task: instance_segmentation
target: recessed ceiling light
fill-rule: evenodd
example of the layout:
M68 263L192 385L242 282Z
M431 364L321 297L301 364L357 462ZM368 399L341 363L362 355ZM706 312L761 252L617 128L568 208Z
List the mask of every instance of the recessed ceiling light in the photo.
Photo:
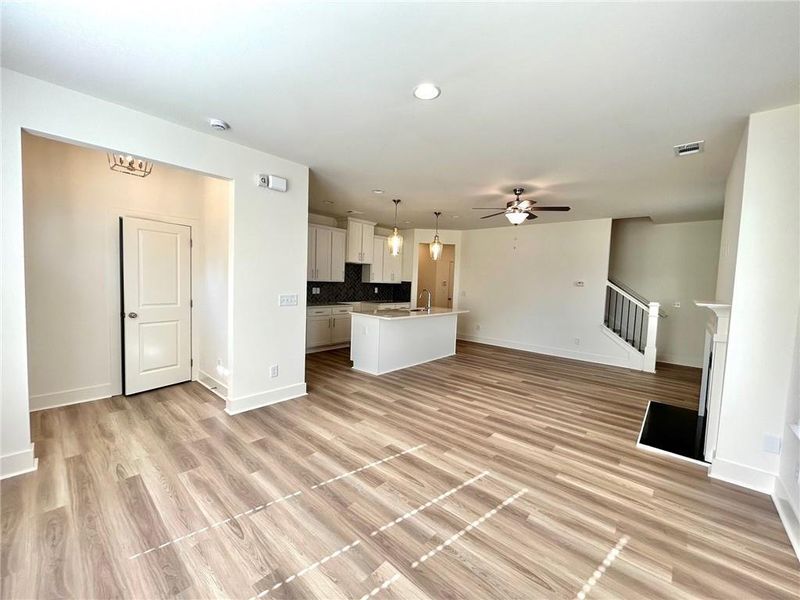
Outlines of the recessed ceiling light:
M456 219L460 218L460 215L451 215L451 217L452 219Z
M410 220L406 220L402 222L405 224L410 224L411 222Z
M374 194L383 194L384 192L384 190L380 189L373 189L372 192Z
M231 128L228 123L220 119L212 118L208 118L208 122L211 128L218 131L225 131Z
M421 100L430 100L435 99L440 96L441 91L439 87L431 83L422 83L415 87L413 92L415 97Z

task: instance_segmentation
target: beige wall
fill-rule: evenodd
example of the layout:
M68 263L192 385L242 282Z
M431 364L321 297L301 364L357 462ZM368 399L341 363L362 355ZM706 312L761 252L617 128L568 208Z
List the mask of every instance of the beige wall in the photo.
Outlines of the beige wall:
M426 287L432 294L431 302L433 306L442 307L448 307L448 287L450 263L455 263L455 244L445 244L441 258L437 261L433 261L430 256L429 243L418 243L417 248L418 265L417 296ZM427 301L423 299L420 303Z
M694 305L694 300L713 301L715 294L722 222L718 220L682 223L654 224L648 219L622 219L613 221L612 229L609 277L635 291L651 301L658 301L667 317L660 320L657 343L657 361L698 367L702 367L707 311Z
M29 384L32 409L108 396L121 393L119 305L119 216L131 215L192 225L195 244L193 251L194 357L213 374L218 356L227 365L228 196L230 189L228 182L157 164L149 177L139 178L110 171L105 153L24 133L23 140L23 185Z

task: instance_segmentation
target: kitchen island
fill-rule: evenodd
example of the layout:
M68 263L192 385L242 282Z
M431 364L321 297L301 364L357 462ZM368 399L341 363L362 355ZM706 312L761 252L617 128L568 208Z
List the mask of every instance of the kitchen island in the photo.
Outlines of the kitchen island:
M351 312L351 357L353 369L375 375L379 375L455 354L457 321L458 315L469 311L434 307L428 309L360 310Z

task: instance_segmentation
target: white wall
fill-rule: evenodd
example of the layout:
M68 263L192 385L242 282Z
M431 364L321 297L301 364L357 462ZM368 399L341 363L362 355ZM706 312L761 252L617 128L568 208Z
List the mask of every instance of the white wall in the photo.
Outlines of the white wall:
M744 177L747 149L748 133L745 129L726 182L724 206L724 215L721 234L716 290L716 301L725 304L730 304L732 300L739 230L739 225L741 214Z
M119 238L119 217L136 216L180 223L192 227L193 246L193 297L195 306L192 341L194 356L205 351L204 342L215 343L227 365L227 301L210 303L205 293L227 297L227 220L229 182L158 164L147 178L132 177L110 171L105 153L25 133L22 146L25 243L25 278L27 305L28 377L31 411L121 394L121 368ZM206 244L204 212L209 211L224 229L221 243L215 232L210 249ZM211 275L205 271L206 260L220 266ZM215 327L199 331L206 321L216 322Z
M800 559L800 481L797 476L800 469L800 441L795 433L791 430L790 425L794 424L800 426L800 318L798 318L797 326L795 332L795 343L791 368L790 382L786 402L785 428L774 498L782 517L796 553Z
M230 375L227 411L234 412L304 394L306 245L308 214L308 167L226 141L220 136L200 132L4 69L1 73L2 151L2 224L1 303L0 322L2 353L0 416L0 474L4 475L34 468L28 418L29 400L27 377L22 204L21 139L23 129L100 148L111 148L233 181L229 254L228 306ZM257 173L272 173L289 178L289 192L280 194L254 185ZM298 306L278 308L279 293L298 293ZM279 377L269 378L269 365L279 364Z
M613 221L609 271L611 278L627 286L651 301L658 301L667 317L660 320L657 341L657 361L702 368L707 310L696 307L693 300L713 301L715 293L722 221L717 220L682 223L655 224L649 219L621 219ZM673 307L675 302L680 302L680 308Z
M202 267L198 298L195 302L193 315L197 320L199 337L198 360L199 380L205 384L213 387L217 393L227 399L229 366L228 353L228 277L230 230L230 197L232 193L231 185L223 180L205 177L201 220L202 234Z
M750 115L743 182L728 346L720 414L719 433L716 453L710 475L771 493L779 467L779 455L765 450L765 436L787 437L786 404L790 394L795 352L800 284L800 177L797 172L800 161L800 105ZM726 207L725 220L732 218Z
M628 351L602 332L608 269L611 219L563 223L524 225L461 232L460 256L456 260L461 274L456 278L460 291L457 295L459 307L471 311L459 318L459 337L487 343L547 354L615 365L628 365ZM584 280L584 287L577 287L574 282Z

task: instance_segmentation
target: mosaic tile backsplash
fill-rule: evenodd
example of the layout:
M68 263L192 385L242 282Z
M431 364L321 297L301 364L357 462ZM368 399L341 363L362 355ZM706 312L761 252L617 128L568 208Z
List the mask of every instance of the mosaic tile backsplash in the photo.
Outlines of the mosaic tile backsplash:
M346 263L345 268L345 279L344 283L318 282L307 282L307 305L355 301L390 302L406 302L410 300L411 282L404 282L397 284L387 284L361 283L362 265ZM320 294L312 294L312 288L319 288ZM375 288L379 290L375 293Z

